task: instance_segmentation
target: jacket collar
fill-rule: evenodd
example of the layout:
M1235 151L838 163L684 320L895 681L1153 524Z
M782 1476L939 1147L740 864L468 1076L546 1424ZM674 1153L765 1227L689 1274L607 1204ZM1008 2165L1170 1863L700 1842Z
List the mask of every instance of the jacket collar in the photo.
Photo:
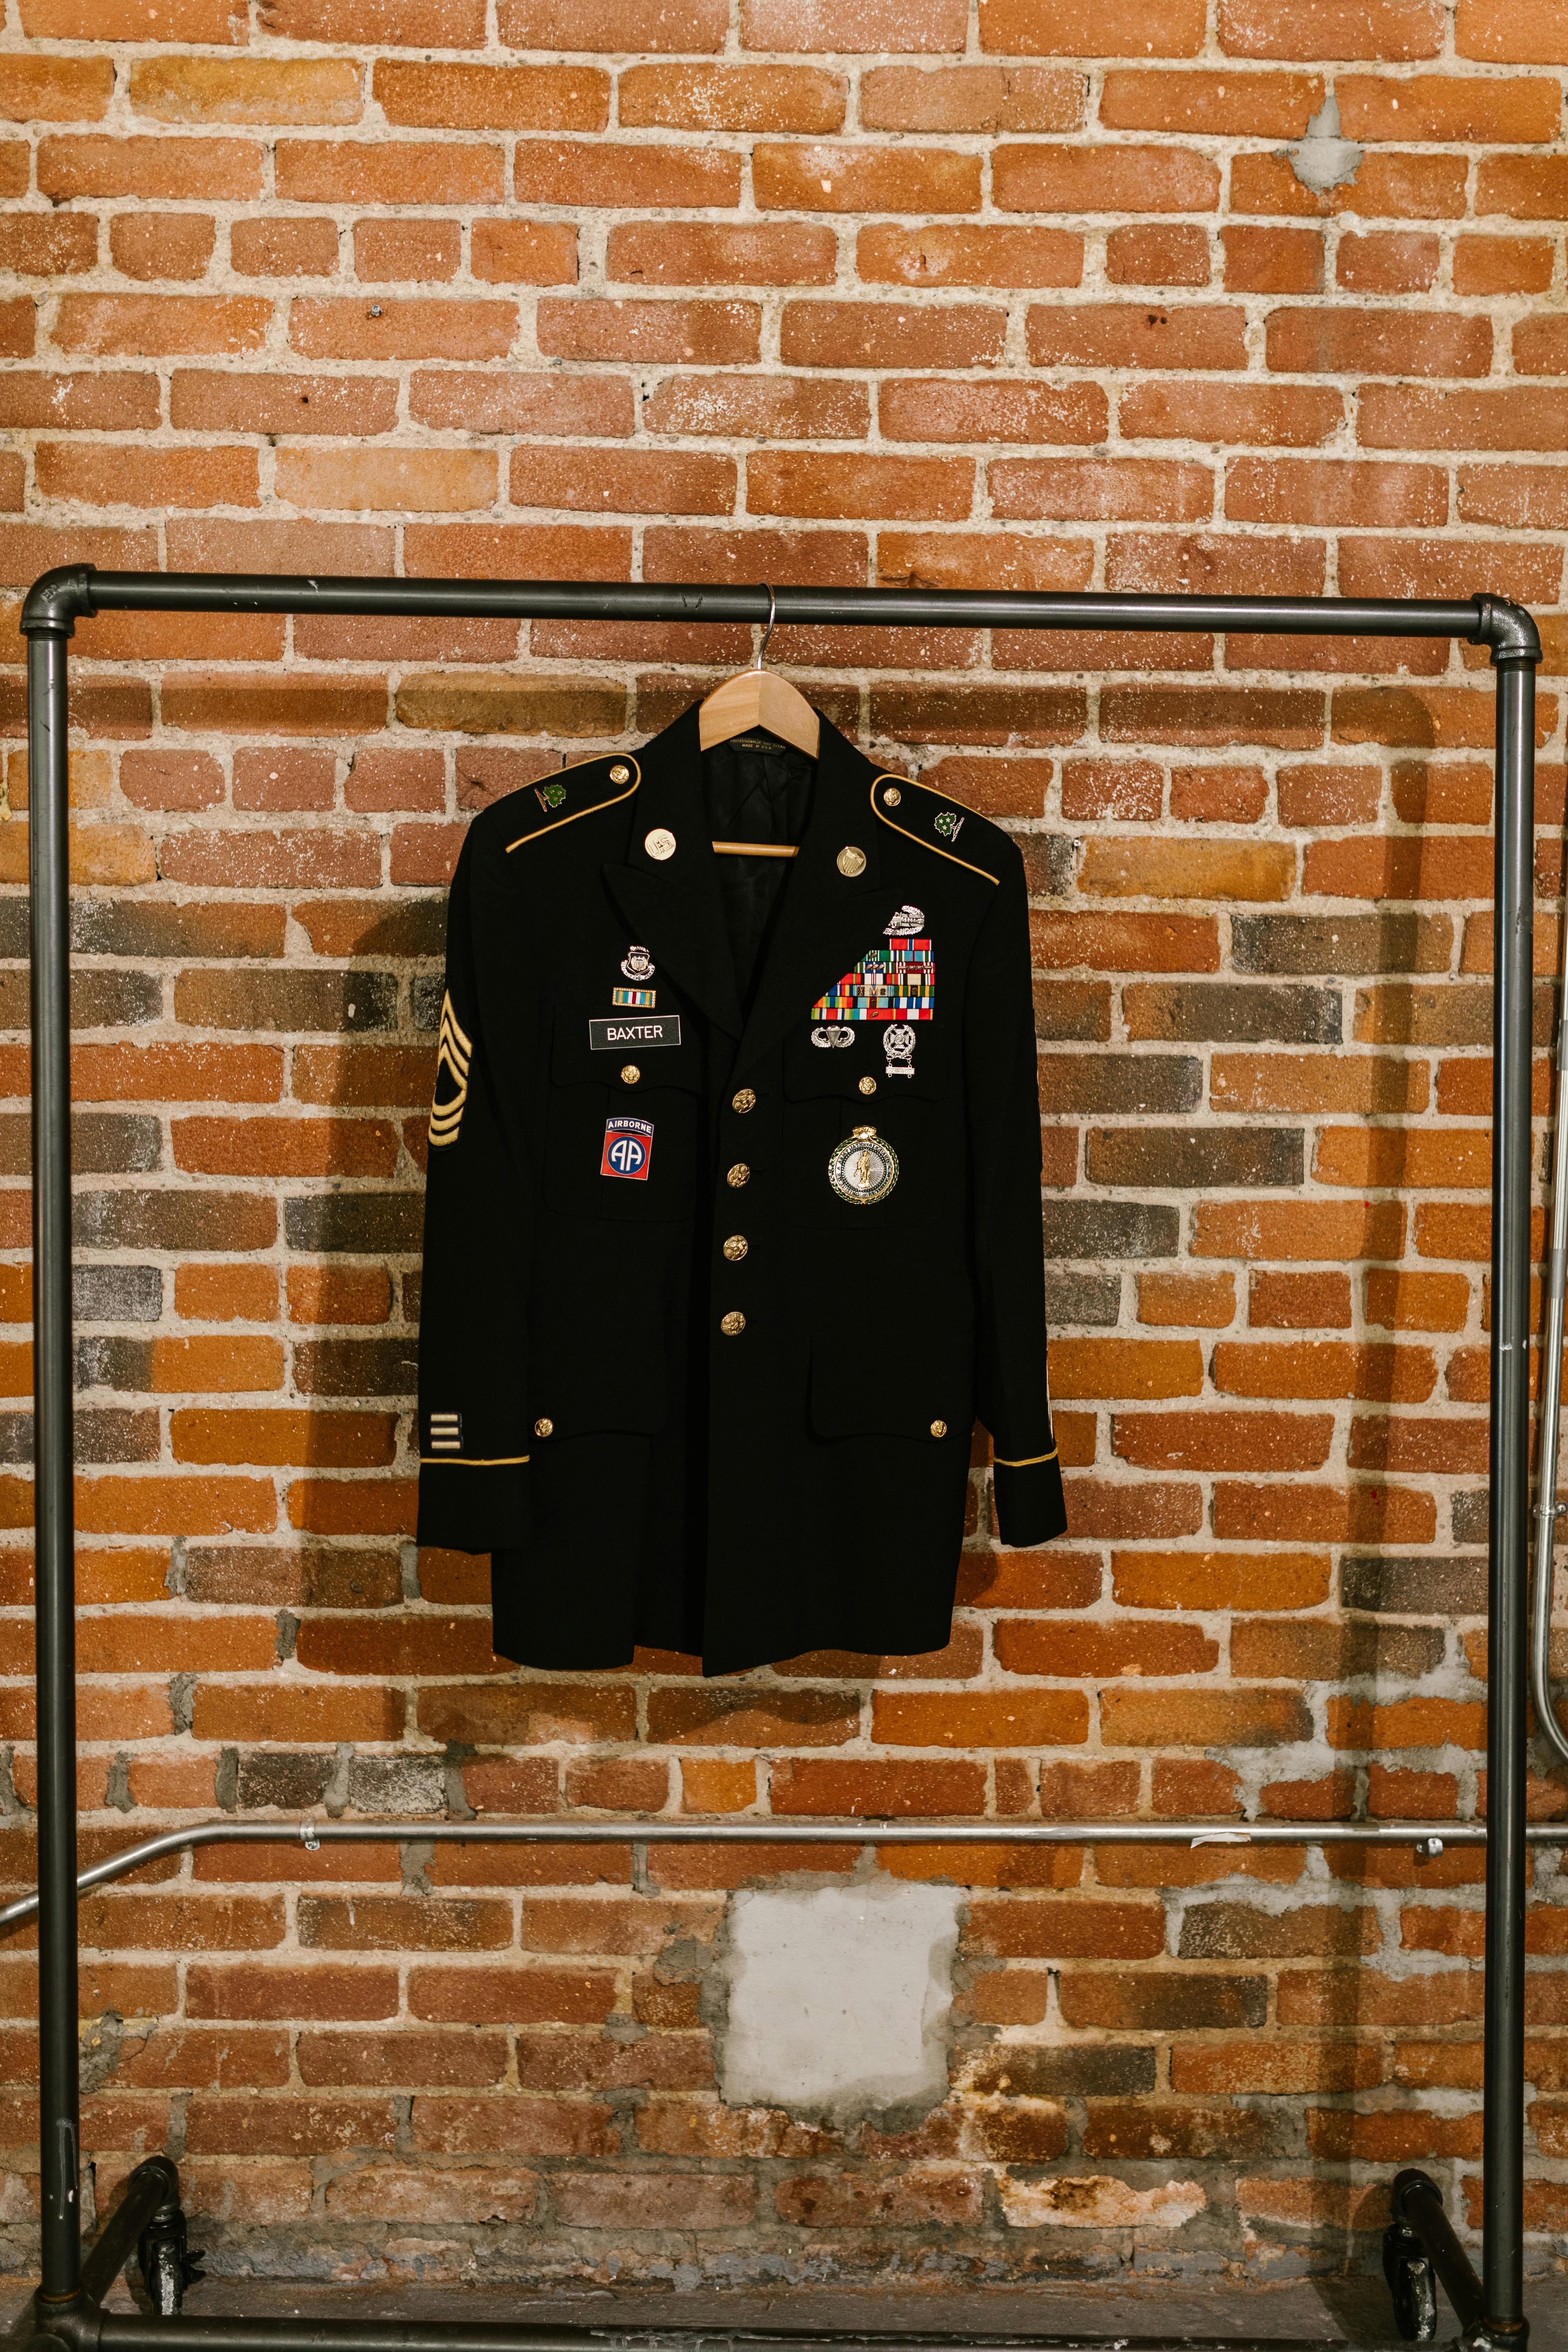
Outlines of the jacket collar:
M876 940L872 924L880 881L880 850L870 791L879 771L826 719L822 719L816 777L805 834L784 883L783 897L749 1017L742 1021L702 785L698 717L695 704L642 749L642 783L631 806L626 862L605 867L606 881L624 915L679 983L717 1025L742 1042L735 1070L758 1060ZM647 845L660 831L674 836L675 853L658 859ZM858 873L846 873L837 861L846 850L858 851L865 863Z

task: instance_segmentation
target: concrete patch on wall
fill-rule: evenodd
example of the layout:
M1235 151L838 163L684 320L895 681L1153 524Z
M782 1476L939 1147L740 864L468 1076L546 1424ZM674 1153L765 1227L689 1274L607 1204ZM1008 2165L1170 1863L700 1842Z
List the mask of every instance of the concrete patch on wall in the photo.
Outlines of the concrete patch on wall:
M1110 2228L1140 2227L1180 2228L1205 2209L1206 2199L1203 2188L1194 2181L1173 2180L1142 2190L1112 2176L1061 2177L1024 2181L1005 2174L998 2184L1005 2221L1015 2227L1054 2226Z
M860 1884L738 1893L733 1899L721 1963L728 1989L728 2019L718 2043L721 2095L730 2105L774 2106L842 2122L890 2111L922 2114L948 2095L947 2028L961 1896L952 1888L874 1880Z
M1331 89L1321 109L1310 119L1303 141L1285 151L1295 174L1302 185L1320 194L1337 185L1353 183L1365 155L1362 146L1341 136L1341 115L1337 97Z

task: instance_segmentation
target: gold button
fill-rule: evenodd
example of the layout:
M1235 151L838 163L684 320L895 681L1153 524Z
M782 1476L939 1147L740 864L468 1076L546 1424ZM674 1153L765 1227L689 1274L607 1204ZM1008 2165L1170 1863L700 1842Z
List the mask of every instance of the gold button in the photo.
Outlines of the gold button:
M723 1316L721 1322L721 1329L725 1336L738 1336L745 1329L746 1318L743 1313L732 1310Z
M548 1438L553 1433L553 1423L552 1419L546 1416L541 1416L534 1424L534 1434L541 1438Z
M746 1113L754 1108L757 1098L754 1091L749 1087L742 1087L733 1094L731 1107L738 1113Z
M749 1245L745 1236L732 1235L726 1239L722 1246L722 1253L726 1259L733 1264L746 1257Z
M877 1081L869 1074L861 1077L858 1082L858 1090L865 1095L873 1094L877 1089Z
M853 845L847 845L838 853L836 863L840 873L847 878L855 878L864 872L867 862L865 855L859 848Z
M901 794L896 787L889 787L883 793L884 804L889 807L894 807L900 804Z
M749 1166L744 1163L736 1163L728 1170L726 1181L732 1189L739 1189L749 1181L751 1171Z
M617 783L623 783L628 781L631 772L628 767L623 763L617 763L609 768L609 781Z
M622 1066L619 1075L623 1083L628 1086L636 1085L640 1079L640 1068L635 1064L629 1063Z
M947 1433L947 1425L944 1420L938 1419L932 1421L930 1426L931 1435L935 1438L942 1438Z
M644 847L647 855L655 860L663 862L674 856L677 845L675 836L666 828L654 828L645 837Z

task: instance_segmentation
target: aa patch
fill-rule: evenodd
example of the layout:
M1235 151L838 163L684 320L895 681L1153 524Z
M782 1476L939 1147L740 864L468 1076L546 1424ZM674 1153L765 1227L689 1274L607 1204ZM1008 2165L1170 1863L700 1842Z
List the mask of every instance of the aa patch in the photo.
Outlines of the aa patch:
M649 1173L654 1129L651 1122L626 1116L613 1116L606 1119L600 1173L606 1177L647 1181Z

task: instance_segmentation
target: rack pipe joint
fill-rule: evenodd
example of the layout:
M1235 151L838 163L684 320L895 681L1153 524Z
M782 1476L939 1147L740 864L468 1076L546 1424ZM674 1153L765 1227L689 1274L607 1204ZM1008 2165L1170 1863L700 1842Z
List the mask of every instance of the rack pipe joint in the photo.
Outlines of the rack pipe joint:
M1474 599L1478 611L1477 627L1468 641L1489 646L1493 667L1512 663L1538 664L1543 655L1538 627L1528 610L1505 599L1483 593Z
M57 567L42 574L33 584L24 601L19 625L21 633L29 636L49 634L71 637L77 617L91 617L96 611L91 584L94 566L86 563Z

